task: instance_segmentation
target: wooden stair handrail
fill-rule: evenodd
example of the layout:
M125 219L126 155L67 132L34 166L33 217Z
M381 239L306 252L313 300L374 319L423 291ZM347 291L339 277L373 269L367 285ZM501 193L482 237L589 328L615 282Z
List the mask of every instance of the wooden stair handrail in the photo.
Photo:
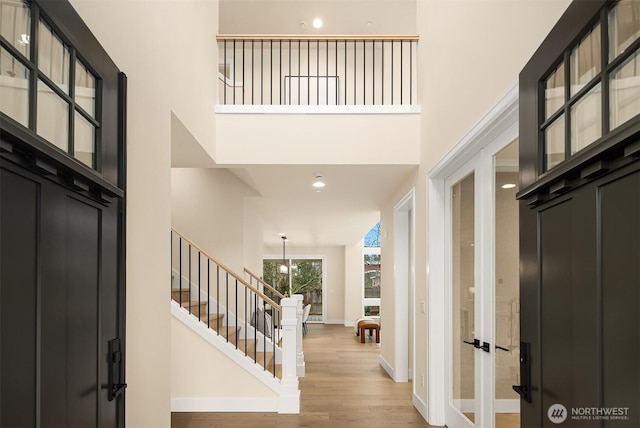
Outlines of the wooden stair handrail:
M216 37L217 41L299 41L388 41L419 41L419 35L415 34L399 35L357 35L353 34L333 35L309 35L261 34L218 34Z
M252 277L256 279L257 281L277 295L277 296L281 298L285 298L285 295L281 293L275 288L260 278L245 267L244 271Z
M172 227L171 230L177 235L183 239L217 265L237 280L247 288L254 292L270 305L276 310L280 312L282 311L282 307L277 303L263 293L259 290L251 285L244 279L235 273L229 268L214 257L210 255L195 243Z

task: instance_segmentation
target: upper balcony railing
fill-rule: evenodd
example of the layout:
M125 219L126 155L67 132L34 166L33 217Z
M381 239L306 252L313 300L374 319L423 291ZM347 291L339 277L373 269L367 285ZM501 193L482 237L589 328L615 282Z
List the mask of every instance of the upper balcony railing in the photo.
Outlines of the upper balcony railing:
M219 51L219 78L218 105L302 105L307 106L330 105L370 105L391 106L417 104L416 65L417 35L352 35L329 36L241 35L219 35L217 39Z

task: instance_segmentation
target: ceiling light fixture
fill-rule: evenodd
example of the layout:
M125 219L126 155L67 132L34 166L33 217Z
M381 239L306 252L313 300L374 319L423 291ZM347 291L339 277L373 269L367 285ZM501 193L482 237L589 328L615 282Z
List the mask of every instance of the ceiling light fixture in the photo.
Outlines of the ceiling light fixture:
M511 189L516 187L516 184L510 183L509 183L502 185L501 188L504 189Z
M321 174L315 174L314 176L314 180L312 184L313 187L317 189L321 189L325 187L326 185L326 183L324 181L324 176Z
M323 24L323 22L321 18L315 18L313 22L313 27L317 29L322 28Z

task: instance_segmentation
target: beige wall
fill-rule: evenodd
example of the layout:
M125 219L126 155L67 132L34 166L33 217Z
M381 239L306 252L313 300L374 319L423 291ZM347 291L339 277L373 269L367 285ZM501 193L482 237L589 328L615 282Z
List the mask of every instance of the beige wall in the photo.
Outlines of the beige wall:
M416 32L415 9L416 0L335 0L313 1L287 0L221 0L220 5L220 32L224 34L367 34L412 34ZM311 24L315 17L321 17L325 25L320 29L314 29ZM308 24L304 30L300 26L302 20Z
M344 303L345 325L349 326L354 325L356 320L364 315L363 303L363 241L360 241L353 245L349 245L345 246L345 282Z
M420 116L416 114L392 114L388 115L370 114L232 114L226 113L216 115L216 129L218 143L214 159L221 164L308 164L377 165L393 164L398 165L415 165L420 155ZM403 129L402 138L398 138L398 129Z
M215 83L210 71L217 65L217 52L214 41L217 28L217 1L137 1L71 0L72 4L117 65L128 77L127 257L127 405L126 422L128 427L170 427L170 322L169 299L163 284L168 285L169 245L168 232L171 225L170 116L173 110L203 146L213 150L212 100L216 97Z
M261 233L248 236L245 243L245 214L248 220L254 220L249 213L245 213L245 197L255 195L254 191L235 176L225 169L173 168L171 172L171 202L172 226L179 232L191 240L209 254L237 273L242 275L245 264L245 248L249 251L255 242L260 242L262 237ZM255 233L256 223L249 222L250 232Z
M221 352L176 318L171 318L171 327L172 346L171 353L172 366L171 377L171 392L172 398L239 398L274 397L278 395L243 369L239 369L238 365Z

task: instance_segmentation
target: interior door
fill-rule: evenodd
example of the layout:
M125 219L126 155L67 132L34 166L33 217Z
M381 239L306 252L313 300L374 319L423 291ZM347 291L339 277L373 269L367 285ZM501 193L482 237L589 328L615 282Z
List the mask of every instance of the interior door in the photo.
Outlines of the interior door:
M479 231L479 218L477 208L479 155L445 181L446 196L447 244L447 273L449 321L449 342L447 351L449 364L448 383L448 401L446 422L449 427L471 427L476 425L480 408L482 361L481 343L478 338L481 332L481 308L477 293L479 280L479 257L476 245Z
M518 203L515 197L518 187L518 141L513 139L513 132L507 132L482 150L471 160L445 181L447 232L447 281L449 318L448 377L449 404L447 408L446 423L449 427L483 427L506 426L513 428L519 426L519 399L511 386L519 383L519 314Z

